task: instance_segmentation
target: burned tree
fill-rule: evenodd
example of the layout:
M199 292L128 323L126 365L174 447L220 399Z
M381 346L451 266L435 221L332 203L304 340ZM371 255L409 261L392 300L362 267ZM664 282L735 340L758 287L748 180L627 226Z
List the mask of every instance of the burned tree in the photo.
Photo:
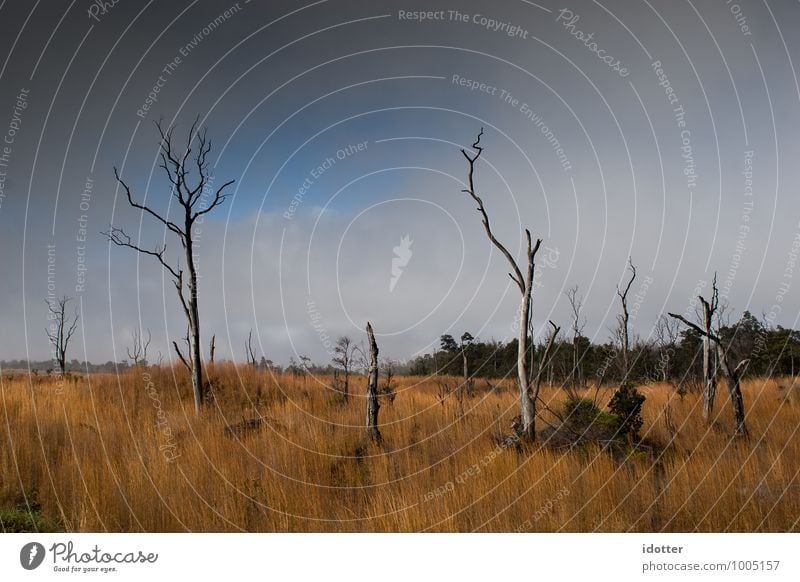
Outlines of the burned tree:
M703 309L702 328L679 314L669 313L669 316L680 321L699 334L704 338L704 365L707 360L705 346L707 341L709 346L713 345L719 365L728 386L735 426L735 436L739 437L747 435L744 406L740 383L742 375L749 362L749 358L742 360L735 366L731 365L728 351L723 345L719 334L712 331L711 319L718 306L718 292L715 275L712 285L711 300L706 300L703 296L698 296ZM713 381L713 392L709 393L708 375L706 375L706 390L704 396L704 417L708 408L709 419L713 405L714 393L716 389L716 380ZM709 370L710 374L714 374L713 370ZM708 354L710 360L710 348Z
M77 307L71 317L67 312L67 304L73 299L64 295L62 298L51 300L45 300L49 310L48 317L50 324L46 331L51 344L53 345L53 355L59 367L60 373L63 376L66 372L66 354L70 340L77 328L79 317Z
M208 154L212 148L205 129L198 129L196 120L190 129L184 151L175 150L172 126L165 130L160 122L156 123L160 138L159 150L161 165L170 183L170 194L177 204L179 216L174 220L166 213L159 213L146 204L135 201L129 185L120 177L116 166L113 171L118 182L125 192L130 206L152 217L178 238L184 257L184 267L168 262L166 255L166 245L155 246L152 250L136 244L124 230L112 226L105 234L109 241L117 246L130 248L141 254L153 256L169 274L176 289L189 329L189 349L188 358L180 357L190 370L196 412L200 413L203 402L200 319L198 300L198 287L197 260L193 230L199 219L221 205L227 197L224 190L232 184L233 180L227 182L215 189L210 184L214 181L209 172Z
M461 151L468 163L468 188L461 191L470 196L477 204L477 210L480 215L486 234L490 241L505 257L511 268L509 275L520 290L521 300L519 311L519 322L517 370L520 406L520 436L531 442L535 441L536 400L532 391L529 361L530 349L529 331L532 327L532 296L535 256L542 242L540 238L533 242L530 231L525 228L526 244L526 263L523 270L508 250L495 236L491 228L489 218L481 198L476 192L474 181L475 164L479 160L484 148L479 144L484 130L482 128L476 140L472 145L473 155L468 154L462 147Z
M617 332L620 344L622 363L622 374L623 382L627 382L630 369L629 352L629 322L630 316L627 302L628 294L636 277L636 269L629 256L628 263L628 268L631 272L631 277L624 289L617 286L617 294L620 300L622 312L618 317L618 327Z
M215 345L215 339L216 337L214 333L211 338L210 342L209 351L209 363L212 364L214 363L216 346Z
M139 329L134 329L134 330L131 336L132 340L132 346L126 349L128 356L133 362L133 366L147 365L147 353L151 340L151 334L149 328L147 331L147 339L145 340L143 335Z
M378 416L380 405L378 399L378 356L379 350L376 342L371 324L368 322L366 328L368 339L368 347L369 351L368 362L368 378L366 399L367 403L366 412L366 426L368 437L374 442L380 444L382 438L378 426Z
M353 361L357 347L348 336L342 336L337 339L334 349L334 356L331 361L343 371L342 396L342 400L346 403L349 397L349 378L353 365Z

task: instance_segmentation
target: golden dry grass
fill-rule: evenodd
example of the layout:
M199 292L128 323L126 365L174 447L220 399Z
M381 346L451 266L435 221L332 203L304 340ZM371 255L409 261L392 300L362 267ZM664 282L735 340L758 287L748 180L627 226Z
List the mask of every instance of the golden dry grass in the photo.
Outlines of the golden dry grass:
M225 364L210 370L217 395L201 418L194 417L187 377L178 369L133 370L125 374L70 378L60 387L54 379L27 376L0 380L4 434L0 448L0 507L12 507L34 498L46 518L60 522L68 531L579 531L797 531L800 514L800 402L787 380L751 380L744 385L751 439L732 441L727 397L718 398L718 421L709 429L702 422L698 395L680 398L666 385L646 385L644 436L660 457L642 453L622 461L601 450L561 452L541 448L520 453L499 448L495 439L507 430L517 409L513 386L507 381L499 391L482 391L464 402L463 417L453 397L440 404L436 382L412 377L398 378L397 398L380 410L384 447L364 444L364 378L355 378L349 405L338 404L322 378L282 376ZM269 419L265 426L237 437L226 436L225 427L259 415ZM563 394L546 388L543 396L555 407Z

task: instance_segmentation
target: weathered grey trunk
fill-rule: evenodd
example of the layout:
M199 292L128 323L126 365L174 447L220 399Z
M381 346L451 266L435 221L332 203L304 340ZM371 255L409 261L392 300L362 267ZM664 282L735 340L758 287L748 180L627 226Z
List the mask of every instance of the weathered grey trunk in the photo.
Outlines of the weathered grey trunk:
M378 400L378 356L379 350L376 342L371 324L368 322L366 328L368 338L369 352L367 393L366 426L368 437L376 443L380 443L382 438L378 427L378 415L380 406Z
M524 275L520 266L508 250L494 235L491 228L489 218L481 198L476 192L474 181L475 164L484 149L479 145L484 130L482 128L471 148L477 153L471 155L464 149L460 150L469 164L468 179L468 188L462 191L469 195L477 205L486 234L490 241L505 257L511 268L510 277L517 285L521 293L517 365L520 406L520 415L519 438L533 442L535 438L536 399L531 390L531 365L528 360L530 355L528 335L531 322L531 308L534 266L535 257L542 242L540 238L533 244L530 231L525 229L527 248L526 256L527 270Z
M624 317L624 323L622 329L622 340L623 380L627 381L630 369L629 360L629 346L628 323L627 310Z
M727 356L720 342L716 341L716 349L721 369L725 377L728 387L734 419L735 429L734 434L738 437L742 437L747 436L747 432L743 399L740 384L740 377L743 370L748 365L748 360L744 360L739 363L735 369L731 369Z
M538 400L546 365L552 371L551 354L553 350L555 342L560 331L559 327L551 321L552 331L545 346L544 350L539 361L538 369L532 387L532 399L535 405Z
M700 295L698 298L703 307L703 314L702 327L693 323L680 315L670 312L669 316L682 322L690 328L699 333L704 339L704 371L706 383L706 391L704 397L704 416L707 409L710 419L713 407L716 388L715 371L711 369L711 343L713 343L719 365L728 385L735 426L735 436L742 437L747 435L744 404L740 384L741 375L749 360L742 360L735 369L731 367L728 358L728 354L722 344L722 339L711 331L711 324L713 316L718 306L718 292L715 273L712 284L711 299L707 300Z
M703 418L706 423L710 423L713 418L713 411L715 403L716 391L717 385L716 376L712 362L712 351L711 342L708 337L704 337L703 342L703 375L704 381L703 404Z
M520 436L530 442L534 442L536 437L535 423L536 409L536 404L531 387L531 383L529 363L529 346L528 323L530 319L531 294L532 286L529 279L525 286L520 307L520 326L518 338L518 354L517 365L520 402L521 430Z
M702 301L703 313L703 324L706 335L703 338L703 375L704 381L703 404L703 418L707 424L712 421L715 402L717 383L715 367L712 360L712 341L709 336L712 335L713 299L712 304Z
M623 382L627 382L630 371L630 359L629 350L630 346L629 339L629 322L630 316L627 305L627 296L635 279L637 274L636 269L629 256L628 264L628 268L631 272L631 277L623 291L617 288L617 293L620 299L622 309L622 313L619 317L619 322L621 343L622 369Z
M579 355L579 336L576 334L573 338L573 358L572 381L572 386L575 387L582 385L582 376L579 369L580 362Z

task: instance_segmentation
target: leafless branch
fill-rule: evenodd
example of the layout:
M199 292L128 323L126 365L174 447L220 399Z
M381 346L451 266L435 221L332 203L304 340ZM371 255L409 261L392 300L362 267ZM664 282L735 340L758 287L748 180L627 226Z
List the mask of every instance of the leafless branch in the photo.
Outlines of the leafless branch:
M471 146L476 152L472 157L462 147L461 152L467 160L469 165L468 178L468 188L461 191L470 195L477 204L477 209L481 216L482 222L488 237L495 247L505 256L511 267L513 272L509 274L518 286L521 292L525 292L525 280L519 267L516 261L506 248L494 235L491 228L489 219L482 200L476 193L474 182L474 174L475 164L481 156L483 149L480 145L480 141L483 134L482 128L476 140ZM528 241L528 255L531 256L531 246L530 233L526 230ZM537 239L536 250L537 250L542 241Z

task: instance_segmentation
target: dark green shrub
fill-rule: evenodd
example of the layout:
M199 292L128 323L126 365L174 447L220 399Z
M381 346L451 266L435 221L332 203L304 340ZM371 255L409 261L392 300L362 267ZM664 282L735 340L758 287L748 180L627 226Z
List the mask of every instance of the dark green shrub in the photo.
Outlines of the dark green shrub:
M643 424L643 419L641 415L642 407L646 397L638 391L634 385L629 382L625 382L619 388L613 396L608 406L610 411L618 420L618 437L625 438L632 442L637 442L640 438L639 433Z
M604 446L610 444L617 438L619 425L617 417L601 410L592 400L575 396L570 396L566 400L560 413L561 422L558 426L545 428L541 434L541 438L547 446L558 448L596 443Z

